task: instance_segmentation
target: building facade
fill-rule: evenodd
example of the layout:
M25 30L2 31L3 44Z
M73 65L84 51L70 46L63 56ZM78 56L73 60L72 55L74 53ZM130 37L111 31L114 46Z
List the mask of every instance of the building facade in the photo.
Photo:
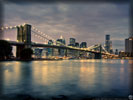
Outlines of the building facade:
M41 58L42 57L42 53L43 49L39 48L33 48L34 58Z
M75 44L75 47L79 48L79 43L77 41Z
M65 39L61 36L60 38L56 40L56 45L61 46L67 45L66 44ZM58 49L58 52L59 56L64 56L65 54L65 50L63 49Z
M127 56L133 56L133 37L129 37L131 38L125 39L125 52Z
M87 48L87 43L85 42L83 42L80 44L80 48Z
M53 48L47 48L47 56L53 56ZM53 45L54 44L52 40L49 40L48 43L48 45Z
M56 40L56 45L61 46L65 45L66 44L65 40L61 35L60 38Z
M70 38L70 46L75 46L76 39L74 38Z
M105 38L105 48L109 53L113 53L112 42L110 39L110 35L106 35Z
M119 53L117 48L115 51L115 55L118 55Z

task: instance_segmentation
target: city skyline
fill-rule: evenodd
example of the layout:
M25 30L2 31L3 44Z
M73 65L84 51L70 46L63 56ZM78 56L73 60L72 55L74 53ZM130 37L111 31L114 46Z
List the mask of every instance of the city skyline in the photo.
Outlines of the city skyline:
M4 5L4 25L7 26L21 24L24 22L28 23L32 23L32 24L37 26L38 29L52 37L53 37L57 39L62 35L66 40L68 45L69 39L69 38L74 37L80 43L84 41L87 42L88 46L89 46L100 43L104 44L106 34L110 34L113 46L113 50L114 49L118 48L120 50L124 50L124 39L128 37L129 22L129 4L124 4L106 3L104 4L100 3L96 4L90 3L84 4L86 3L68 4L59 3L47 4L38 4L40 3L34 4L25 4L9 3L5 4ZM6 38L6 36L10 36L10 38L15 39L15 35L13 38L12 36L13 32L12 31L11 35L7 34L4 34Z

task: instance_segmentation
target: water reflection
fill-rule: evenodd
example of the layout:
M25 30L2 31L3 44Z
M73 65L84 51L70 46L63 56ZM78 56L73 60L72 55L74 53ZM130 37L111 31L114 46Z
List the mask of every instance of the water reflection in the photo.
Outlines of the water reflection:
M133 60L128 60L129 64L133 64Z
M79 75L80 73L80 78L79 83L80 81L79 85L82 86L80 87L86 89L87 88L91 88L89 86L93 87L95 80L95 75L96 77L95 72L95 67L94 66L88 67L83 67L85 66L81 67L80 66L80 71Z
M0 63L0 95L3 95L3 86L4 88L3 83L4 85L3 81L4 83L3 76L3 65L4 64Z
M62 72L62 67L58 66L55 68L54 64L53 66L48 66L51 65L47 62L41 62L46 64L40 66L40 63L38 66L38 63L36 63L32 65L33 69L33 74L32 72L34 82L36 83L34 84L48 85L50 85L60 81Z
M64 60L62 61L44 61L22 62L1 62L2 66L0 66L0 74L1 72L0 79L1 83L0 84L1 88L0 89L3 90L0 94L4 94L8 95L13 94L24 93L36 96L47 97L56 95L60 95L75 96L82 96L86 95L93 96L104 96L127 97L129 94L130 90L130 86L131 76L130 76L132 68L130 65L131 65L131 61L125 60Z
M20 78L20 74L21 70L20 72L21 68L20 70L21 63L19 62L15 62L12 64L16 66L12 66L12 65L8 63L9 64L5 64L4 71L4 77L5 85L8 86L9 85L18 83Z

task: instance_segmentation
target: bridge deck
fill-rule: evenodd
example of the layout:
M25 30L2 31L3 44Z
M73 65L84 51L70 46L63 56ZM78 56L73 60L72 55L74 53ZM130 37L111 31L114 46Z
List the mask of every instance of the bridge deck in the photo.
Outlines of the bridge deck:
M91 52L91 53L101 53L96 51L92 51L87 49L87 48L76 48L76 47L70 47L70 46L58 46L58 45L48 45L48 44L32 43L30 44L32 47L58 48L58 49L69 49L69 50L85 51L85 52ZM13 45L13 46L29 45L23 42L16 42L16 41L8 41L11 45ZM102 52L103 55L107 55L106 53ZM109 54L108 55L109 55Z

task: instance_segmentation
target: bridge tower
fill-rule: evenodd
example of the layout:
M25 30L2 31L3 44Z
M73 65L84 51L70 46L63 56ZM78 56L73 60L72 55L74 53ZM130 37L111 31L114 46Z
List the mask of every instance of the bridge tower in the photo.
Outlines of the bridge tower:
M17 27L17 40L18 42L22 42L26 45L18 46L16 48L16 57L19 58L20 58L20 54L23 49L26 48L31 48L31 25L27 24L24 25L19 27Z
M101 59L102 57L102 52L101 54L102 50L102 46L101 45L99 46L100 52L99 53L95 53L95 59Z

